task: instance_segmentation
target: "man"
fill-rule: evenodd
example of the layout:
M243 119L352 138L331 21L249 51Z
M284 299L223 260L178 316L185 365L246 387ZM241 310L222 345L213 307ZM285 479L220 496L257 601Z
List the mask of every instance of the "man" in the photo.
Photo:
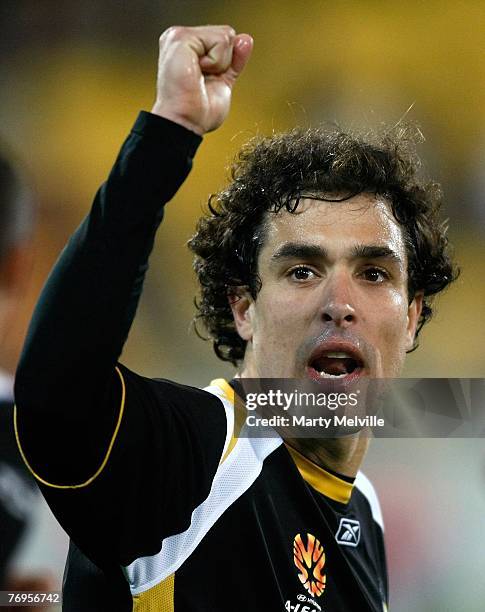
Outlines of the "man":
M14 571L12 562L22 538L35 517L35 512L38 508L38 491L34 480L26 469L18 451L13 428L13 377L7 370L0 370L0 590L39 590L52 588L52 579L43 575L22 575ZM32 194L22 173L2 147L0 157L0 357L6 359L7 335L15 323L20 302L23 296L31 265L31 239L34 207Z
M135 312L148 259L164 206L185 178L202 135L219 127L228 113L232 87L251 54L252 39L223 25L170 29L160 39L157 98L151 113L141 113L90 213L70 241L51 274L35 312L17 375L17 429L24 458L40 483L46 499L71 538L64 588L64 610L304 611L385 610L388 598L382 520L377 499L369 482L358 472L369 438L361 433L332 440L239 437L241 424L230 383L216 379L205 391L139 376L117 362ZM418 184L406 147L390 136L377 145L344 134L311 130L266 138L242 150L230 186L218 195L191 242L202 291L200 312L219 356L238 365L241 377L280 377L340 380L398 376L406 351L413 349L417 329L431 314L429 299L451 281L454 272L446 253L446 240L436 217L435 192Z

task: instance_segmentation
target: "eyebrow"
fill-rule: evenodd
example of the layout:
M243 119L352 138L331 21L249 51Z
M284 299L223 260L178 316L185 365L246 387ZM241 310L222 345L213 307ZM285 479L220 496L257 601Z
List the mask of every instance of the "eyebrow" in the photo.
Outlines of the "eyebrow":
M271 257L271 261L276 261L295 258L304 259L328 259L328 251L323 247L316 245L301 243L286 243L279 248Z
M352 259L375 259L384 258L393 260L398 263L402 263L402 259L394 250L387 246L377 245L356 245L352 250Z
M271 256L271 261L276 262L281 260L296 259L328 259L328 252L323 246L311 244L290 242L283 245ZM394 250L387 246L379 245L356 245L351 249L350 256L350 260L361 259L389 259L399 264L403 263L402 259Z

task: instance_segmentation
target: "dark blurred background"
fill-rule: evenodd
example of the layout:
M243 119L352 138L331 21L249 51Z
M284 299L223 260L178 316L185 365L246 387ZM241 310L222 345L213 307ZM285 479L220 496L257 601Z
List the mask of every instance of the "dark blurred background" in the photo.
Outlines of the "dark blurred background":
M105 177L139 109L149 110L153 101L159 36L167 26L225 23L253 35L256 49L244 75L236 87L231 115L221 130L206 137L190 177L169 207L158 237L139 312L122 360L144 375L164 377L202 386L215 377L231 376L231 369L215 359L210 344L200 341L190 329L196 285L186 244L208 195L224 185L231 157L250 136L331 119L345 125L371 127L383 122L393 125L404 117L418 122L426 140L421 147L425 173L443 183L451 236L462 271L460 279L437 304L437 317L422 333L421 347L409 358L405 376L484 377L485 347L485 203L485 3L448 1L308 1L304 3L243 0L100 1L2 0L0 4L0 136L17 152L33 178L40 205L36 237L34 274L29 294L2 351L2 368L14 369L30 313L47 274L64 243L88 209L95 191ZM483 441L479 440L376 440L367 460L367 472L379 489L385 514L391 577L391 602L393 611L485 610L483 535L485 501ZM47 567L60 577L66 543L44 507L39 508L39 523L18 557L19 567Z

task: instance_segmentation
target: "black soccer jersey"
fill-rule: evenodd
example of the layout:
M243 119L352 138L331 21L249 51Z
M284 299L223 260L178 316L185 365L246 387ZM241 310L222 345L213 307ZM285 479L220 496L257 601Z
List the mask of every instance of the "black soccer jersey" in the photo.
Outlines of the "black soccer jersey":
M234 393L226 381L217 380L204 390L140 376L116 362L133 318L156 229L162 217L162 206L174 193L188 172L199 138L173 123L143 112L123 148L107 183L98 192L92 211L70 241L50 277L36 310L18 371L16 387L18 408L16 422L24 459L36 476L51 508L71 539L64 589L64 611L174 612L379 611L386 610L387 587L382 520L377 499L369 482L360 472L353 484L326 471L287 446L280 437L254 438L244 437L244 414L234 407Z

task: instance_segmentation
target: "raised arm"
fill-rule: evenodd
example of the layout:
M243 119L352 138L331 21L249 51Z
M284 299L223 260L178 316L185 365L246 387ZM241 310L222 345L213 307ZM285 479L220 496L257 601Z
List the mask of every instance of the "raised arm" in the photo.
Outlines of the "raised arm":
M71 238L50 275L35 310L19 365L16 379L17 425L20 441L30 466L49 482L81 481L94 471L102 458L97 449L106 448L117 422L122 388L115 367L133 319L157 228L162 218L164 203L171 199L189 172L194 154L203 134L220 126L229 112L232 87L251 53L252 39L246 34L237 35L229 26L205 26L193 28L172 27L161 36L156 100L151 113L141 113L123 146L107 181L97 193L91 212Z

